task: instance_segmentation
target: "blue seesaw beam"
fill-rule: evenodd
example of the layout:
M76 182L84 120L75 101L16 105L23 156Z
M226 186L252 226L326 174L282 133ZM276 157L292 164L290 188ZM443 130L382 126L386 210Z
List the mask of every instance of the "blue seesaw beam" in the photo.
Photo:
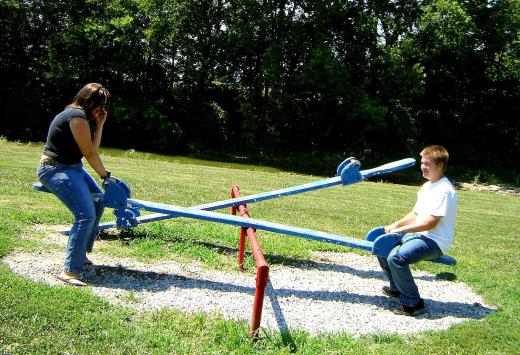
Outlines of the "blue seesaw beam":
M359 182L372 177L401 170L411 167L415 164L414 158L407 158L392 162L370 169L360 171L360 179L354 180L341 176L342 172L351 161L351 157L340 164L338 168L338 176L291 187L235 198L189 207L189 209L202 210L210 211L245 204L297 194L343 184L346 185ZM157 213L136 217L139 224L168 219L173 218L171 214ZM98 230L116 227L116 221L112 221L99 224ZM68 235L71 228L60 230L60 233Z
M165 213L173 217L182 217L238 226L245 228L253 228L271 232L295 236L344 246L363 250L371 252L373 255L386 257L395 246L400 242L402 235L398 234L386 234L380 235L374 238L362 240L349 237L343 235L325 232L260 220L213 212L180 207L164 204L132 199L127 199L128 206L153 212ZM449 256L443 256L439 258L428 261L455 266L456 260Z
M112 178L104 183L105 193L101 196L104 206L112 208L122 226L131 227L136 225L135 217L139 215L138 211L142 209L167 215L171 218L176 217L183 217L233 225L247 228L251 227L272 232L296 236L345 246L370 251L373 255L386 256L401 240L402 236L398 234L382 234L381 229L371 231L365 240L356 239L337 234L323 232L254 219L201 210L145 201L130 199L130 190L126 184L118 179ZM360 162L352 161L342 167L341 178L343 184L349 184L361 181L362 176L359 170ZM454 265L454 258L447 257L430 261ZM237 203L242 205L247 198L225 200L230 202L228 207ZM35 184L32 188L42 191L48 190L39 184Z
M271 222L249 218L215 212L186 208L164 204L132 199L128 199L127 202L130 207L167 214L171 217L182 217L232 225L247 228L253 228L281 234L303 237L310 239L327 242L350 247L371 251L374 243L369 241L350 238L342 235L318 231Z
M250 227L267 231L301 237L314 240L331 243L363 250L371 252L374 255L383 256L387 256L391 249L400 241L401 235L395 234L384 234L384 227L377 228L368 233L366 239L362 240L344 236L339 234L317 231L308 229L248 218L201 210L197 210L193 208L185 208L164 204L132 199L127 199L125 202L126 207L136 208L168 215L172 218L175 217L183 217L220 223L234 225L246 228ZM430 261L443 264L452 265L456 264L456 260L449 256L443 256L439 258ZM40 191L49 192L46 188L41 186L41 184L34 184L33 188Z

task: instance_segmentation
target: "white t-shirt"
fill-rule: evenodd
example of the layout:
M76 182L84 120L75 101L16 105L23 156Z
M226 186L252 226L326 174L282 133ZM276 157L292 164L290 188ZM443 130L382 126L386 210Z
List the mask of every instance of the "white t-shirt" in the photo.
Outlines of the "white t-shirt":
M429 216L442 216L435 228L419 233L433 240L438 244L443 253L446 253L453 243L456 217L458 202L457 194L451 182L445 177L434 183L429 181L424 184L419 191L417 201L413 211L417 214L417 218L420 219Z

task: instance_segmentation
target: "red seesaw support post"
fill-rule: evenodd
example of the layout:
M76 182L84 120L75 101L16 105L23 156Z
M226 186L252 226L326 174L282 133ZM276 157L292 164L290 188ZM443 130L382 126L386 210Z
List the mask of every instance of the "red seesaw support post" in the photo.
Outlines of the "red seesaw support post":
M250 227L245 232L243 226L240 229L240 235L238 257L238 266L241 271L243 270L243 263L245 251L245 234L248 238L250 247L254 257L257 270L255 293L252 316L250 324L249 335L254 338L258 338L261 320L265 290L268 281L269 271L269 266L264 256L257 239L255 229ZM241 216L245 218L250 218L246 205L232 206L232 214L235 215L238 209ZM231 197L234 198L240 197L240 194L238 186L234 185L231 191Z

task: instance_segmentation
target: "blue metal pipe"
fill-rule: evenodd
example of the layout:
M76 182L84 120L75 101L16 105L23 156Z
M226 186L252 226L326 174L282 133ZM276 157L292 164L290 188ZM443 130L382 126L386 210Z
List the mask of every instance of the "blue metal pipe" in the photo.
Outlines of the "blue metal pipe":
M292 195L314 190L340 185L344 183L341 176L337 176L291 187L256 194L209 203L189 207L190 210L205 210L209 211L245 204ZM381 166L370 169L360 171L361 178L358 182L376 176L401 170L413 166L416 161L412 158L407 158L388 163ZM174 217L170 214L156 213L138 217L137 220L139 224L168 219ZM98 229L108 229L116 226L116 221L100 223ZM67 235L70 231L70 227L59 232Z
M271 222L260 220L213 212L179 207L170 205L132 199L128 199L128 204L133 208L138 208L153 212L165 213L173 217L183 217L239 226L246 228L250 227L262 230L312 239L365 250L372 252L373 242L347 237L342 235L318 231Z

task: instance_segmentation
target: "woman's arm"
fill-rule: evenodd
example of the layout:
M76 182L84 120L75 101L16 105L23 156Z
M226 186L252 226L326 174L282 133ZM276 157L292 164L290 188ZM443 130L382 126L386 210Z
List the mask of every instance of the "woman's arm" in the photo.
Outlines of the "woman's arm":
M83 118L79 117L75 117L70 120L69 124L74 138L79 148L83 155L90 165L99 175L102 178L106 177L108 173L103 164L101 160L97 151L97 148L92 140L90 128L88 122Z
M92 113L93 116L96 122L96 128L94 134L92 138L92 142L97 151L98 150L100 146L102 136L103 128L105 122L107 117L107 112L106 108L102 107L97 107L99 108L94 109Z

